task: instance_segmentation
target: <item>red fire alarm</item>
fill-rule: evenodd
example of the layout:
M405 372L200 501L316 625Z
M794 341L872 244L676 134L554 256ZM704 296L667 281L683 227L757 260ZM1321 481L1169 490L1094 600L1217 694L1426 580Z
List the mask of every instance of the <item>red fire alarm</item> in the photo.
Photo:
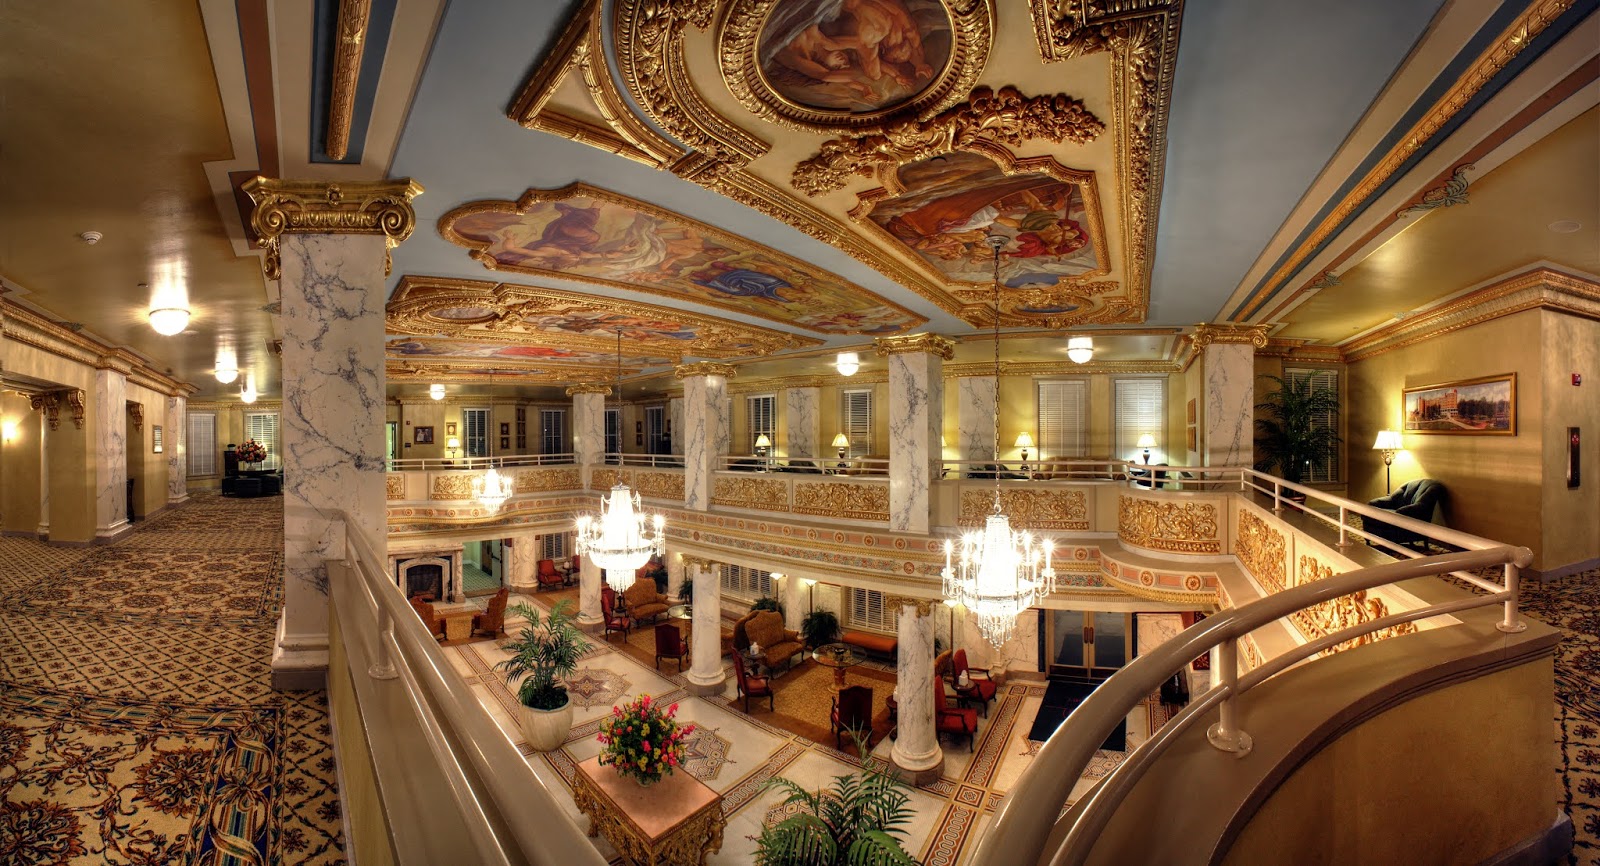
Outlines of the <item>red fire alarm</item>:
M1572 386L1580 386L1582 381L1582 377L1580 373L1572 373Z

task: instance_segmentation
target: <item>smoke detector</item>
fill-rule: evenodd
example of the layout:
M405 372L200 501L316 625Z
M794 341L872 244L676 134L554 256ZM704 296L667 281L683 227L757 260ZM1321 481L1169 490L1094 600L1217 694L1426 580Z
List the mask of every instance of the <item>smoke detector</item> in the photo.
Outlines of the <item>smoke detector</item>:
M89 245L95 245L104 237L101 232L92 230L83 232L79 236L82 241Z

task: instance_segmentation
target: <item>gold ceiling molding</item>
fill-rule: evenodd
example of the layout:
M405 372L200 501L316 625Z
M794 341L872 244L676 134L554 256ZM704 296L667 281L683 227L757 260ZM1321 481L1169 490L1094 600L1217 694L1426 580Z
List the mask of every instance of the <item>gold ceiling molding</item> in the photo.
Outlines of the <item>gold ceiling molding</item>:
M1149 265L1155 245L1156 224L1164 170L1165 136L1177 57L1183 0L1079 0L1075 2L1032 0L1035 32L1042 59L1052 62L1108 51L1112 57L1113 123L1117 148L1117 176L1122 183L1124 257L1129 273L1126 281L1136 294L1133 303L1142 316L1148 301Z
M874 339L874 347L876 355L883 357L900 354L922 353L936 355L946 360L953 359L955 343L950 338L936 334L921 333L915 334L881 337Z
M409 178L387 181L363 182L336 182L275 179L257 175L239 186L252 199L251 227L266 250L263 268L267 279L281 279L280 239L283 234L379 234L385 237L385 275L391 271L390 251L409 237L415 227L415 213L410 202L424 191L422 186Z
M898 167L934 157L967 150L987 154L997 150L1010 155L1001 145L1019 146L1033 139L1084 144L1095 140L1104 130L1106 124L1086 109L1082 101L1066 94L1026 97L1016 87L1003 86L998 93L986 86L973 90L966 101L927 120L908 119L889 125L873 135L839 137L823 143L816 154L796 165L792 175L792 185L803 194L819 195L841 189L854 177L870 177L890 173Z
M336 28L330 100L328 111L328 126L324 148L327 156L334 160L343 160L347 153L357 84L365 47L370 17L371 0L340 0Z
M819 346L825 341L671 308L554 289L498 282L405 275L386 306L386 329L391 335L439 335L513 344L528 344L611 353L615 350L614 336L571 332L560 327L530 328L526 318L538 316L617 316L643 320L666 327L693 327L696 336L690 340L670 338L642 339L637 333L645 324L629 328L628 347L638 355L659 354L675 361L686 355L713 358L768 355L786 349ZM437 315L443 311L481 309L481 316L463 319Z
M1385 157L1364 176L1285 260L1282 265L1253 292L1239 308L1243 316L1251 315L1303 266L1345 222L1390 180L1411 158L1472 101L1481 89L1510 63L1557 18L1573 7L1575 0L1538 0L1522 12L1478 58L1445 95L1401 137Z
M90 367L108 369L114 367L127 375L130 381L168 396L185 397L197 391L196 387L173 378L148 366L143 358L124 348L108 346L26 308L9 304L0 304L0 340L15 342L66 360ZM20 373L20 368L13 365L12 370Z
M50 431L58 431L60 422L60 408L65 405L69 410L76 429L83 429L86 415L85 393L82 389L68 388L30 395L30 410L41 412L47 423Z
M570 397L582 394L597 394L605 396L611 395L612 391L611 386L605 384L593 383L583 383L567 387L565 391L566 395Z
M1188 337L1197 349L1203 349L1212 344L1250 344L1259 350L1268 346L1267 325L1256 325L1240 326L1202 323L1196 325L1193 332Z
M1600 321L1600 283L1547 268L1539 268L1506 279L1344 343L1340 347L1347 362L1359 361L1498 318L1532 309L1545 309Z
M728 389L730 394L736 394L802 388L817 388L833 386L844 387L853 387L887 383L888 379L887 369L870 372L861 372L849 377L834 375L809 375L774 377L755 379L742 379L735 383L730 383Z
M972 89L983 69L993 42L994 12L988 0L954 0L943 4L949 18L951 43L949 57L931 82L910 97L873 111L855 112L845 109L832 110L803 105L783 96L769 83L758 59L758 42L771 14L783 0L735 0L725 6L716 29L722 78L733 96L754 115L780 126L814 132L841 133L877 129L893 118L919 115L941 109Z
M719 376L730 380L737 375L737 368L730 364L706 361L677 365L673 371L674 378L681 379L699 376Z
M522 369L496 369L492 374L470 367L456 368L444 365L431 365L413 366L392 362L386 365L386 377L390 380L402 382L409 381L450 384L499 384L510 385L539 384L556 385L569 384L581 378L593 376L593 370L532 368Z
M1314 362L1343 363L1345 359L1344 354L1338 347L1315 345L1306 340L1296 339L1270 338L1266 347L1259 349L1256 354L1262 356Z
M1177 364L1169 361L1118 361L1092 362L1080 365L1067 360L1029 362L1001 361L1001 376L1064 376L1098 374L1163 374L1178 372ZM944 365L943 372L945 378L991 377L995 374L993 362L971 362L967 363Z
M279 411L282 407L282 400L276 400L258 399L255 403L246 404L236 399L228 400L212 400L189 402L186 406L187 411L193 412L200 411L229 411L233 410L250 411Z

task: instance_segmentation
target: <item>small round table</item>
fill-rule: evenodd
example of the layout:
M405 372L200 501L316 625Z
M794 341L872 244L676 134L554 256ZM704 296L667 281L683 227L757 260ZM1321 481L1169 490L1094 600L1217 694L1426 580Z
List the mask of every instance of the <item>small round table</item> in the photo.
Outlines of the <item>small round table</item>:
M692 606L688 604L678 604L669 607L666 612L667 618L682 620L692 620Z
M812 654L813 659L820 664L834 669L834 678L833 689L837 691L845 688L845 673L848 668L861 664L865 659L847 644L833 643L818 647Z

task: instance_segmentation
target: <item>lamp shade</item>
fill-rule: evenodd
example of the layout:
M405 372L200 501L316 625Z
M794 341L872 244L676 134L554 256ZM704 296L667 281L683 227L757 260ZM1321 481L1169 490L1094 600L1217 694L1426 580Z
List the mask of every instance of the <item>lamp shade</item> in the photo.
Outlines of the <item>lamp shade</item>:
M842 352L837 355L835 367L842 376L851 376L858 372L860 365L858 353L850 352Z
M454 450L459 449L461 445L459 437L452 436L447 438L446 447L447 449Z
M165 336L175 335L182 332L186 328L191 312L186 308L167 307L163 308L151 309L148 314L151 326L158 333Z
M770 447L772 443L768 436L764 433L757 436L755 443L756 447Z
M1013 446L1020 448L1030 448L1034 447L1034 442L1029 432L1022 432L1017 437Z
M1400 432L1391 430L1379 430L1373 450L1392 450L1396 451L1403 450L1402 438Z
M849 438L842 432L836 435L832 442L832 447L839 448L845 448L849 447Z
M1146 433L1140 435L1136 443L1136 447L1143 449L1156 447L1156 440L1152 434Z

